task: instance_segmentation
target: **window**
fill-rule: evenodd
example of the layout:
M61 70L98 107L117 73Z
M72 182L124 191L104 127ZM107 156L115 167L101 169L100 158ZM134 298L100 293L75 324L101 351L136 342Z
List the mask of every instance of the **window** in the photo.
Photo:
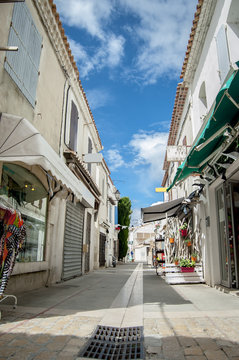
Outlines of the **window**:
M39 180L34 175L24 168L14 164L4 164L2 168L2 176L0 180L0 203L8 207L14 208L19 211L26 226L26 237L23 245L23 249L19 254L17 258L17 262L33 262L44 261L45 249L46 218L47 210L47 192Z
M18 46L18 52L6 52L5 67L6 70L24 95L33 107L35 106L36 92L38 77L38 72L40 59L42 39L34 23L30 13L26 5L22 3L14 5L13 15L10 30L8 42L8 46Z
M207 101L206 90L205 83L204 81L201 85L199 92L199 98L204 106L206 109L207 107Z
M88 154L91 154L93 149L92 142L92 141L89 137L88 140ZM91 163L88 163L88 170L91 174Z
M105 180L103 177L102 182L102 197L104 200L105 192Z
M227 26L223 25L220 28L216 37L217 51L219 67L219 72L221 84L223 84L224 81L230 69L230 62L228 48L227 40L226 27Z
M109 213L109 222L112 223L112 206L113 205L109 204L109 209L108 207Z
M70 127L70 134L69 145L70 149L76 152L77 152L77 143L78 125L78 111L76 106L74 102L72 100L71 102L71 108Z

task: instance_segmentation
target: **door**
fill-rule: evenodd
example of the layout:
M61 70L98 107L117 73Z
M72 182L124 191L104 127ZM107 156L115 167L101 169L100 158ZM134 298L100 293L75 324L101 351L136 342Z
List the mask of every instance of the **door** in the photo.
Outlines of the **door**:
M99 266L105 266L105 249L106 235L102 233L100 233L100 237L99 250Z
M91 214L87 213L86 233L86 238L87 252L85 254L85 271L86 273L90 271L90 248L91 230Z
M234 280L234 284L232 281L232 286L238 288L239 288L239 220L238 222L239 216L239 184L237 183L231 183L231 189L232 209L232 228L233 234L232 232L233 238L233 244L232 242L233 249L232 254L234 257L234 269L235 273Z
M230 268L229 247L228 240L227 221L226 217L225 196L225 192L224 185L217 190L217 195L218 215L219 237L220 260L221 270L221 283L223 286L230 287Z
M221 282L223 286L230 287L239 287L239 226L238 222L239 210L239 184L231 182L227 182L217 191L218 211L219 224L220 246L221 268Z
M78 203L75 206L72 202L67 202L66 209L65 229L64 240L63 263L63 268L62 279L65 280L77 276L82 275L82 249L83 245L84 213L85 209L82 204Z

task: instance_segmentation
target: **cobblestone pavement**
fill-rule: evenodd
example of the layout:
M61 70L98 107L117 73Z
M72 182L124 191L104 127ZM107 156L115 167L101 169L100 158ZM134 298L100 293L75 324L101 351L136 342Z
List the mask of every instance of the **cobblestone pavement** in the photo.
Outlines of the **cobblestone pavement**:
M92 274L46 289L42 289L18 296L19 305L15 311L10 305L1 305L2 313L2 319L0 323L0 360L18 359L23 360L59 360L63 359L72 360L80 359L79 352L89 338L96 327L106 316L108 310L115 301L120 289L125 285L136 266L121 265L115 270L109 269L97 271ZM145 267L144 276L143 322L146 359L183 360L220 360L228 359L239 360L239 297L226 294L205 285L183 285L169 286L149 268ZM131 304L124 312L130 317ZM115 306L115 312L120 310Z

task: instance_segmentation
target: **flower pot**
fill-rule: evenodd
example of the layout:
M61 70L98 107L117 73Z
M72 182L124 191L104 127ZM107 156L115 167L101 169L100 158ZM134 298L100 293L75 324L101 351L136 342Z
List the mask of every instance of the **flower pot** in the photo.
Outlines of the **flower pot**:
M197 258L198 257L191 256L191 261L192 261L196 262Z
M174 263L177 267L179 263L179 261L174 261Z
M169 238L169 242L173 244L174 242L174 238Z
M186 272L184 273L189 272L194 272L194 267L181 267L181 272Z
M186 244L188 247L191 246L191 241L187 241Z

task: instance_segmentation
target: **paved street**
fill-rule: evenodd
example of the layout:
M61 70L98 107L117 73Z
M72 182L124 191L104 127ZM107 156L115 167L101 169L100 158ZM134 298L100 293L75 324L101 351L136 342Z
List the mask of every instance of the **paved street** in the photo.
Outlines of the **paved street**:
M12 306L0 304L2 315L0 326L0 359L43 360L80 359L80 352L98 325L103 326L124 328L131 327L143 327L144 335L145 358L149 359L186 360L204 360L239 359L239 297L221 292L205 285L167 285L161 277L155 275L155 271L146 265L138 264L118 264L116 268L103 269L82 277L76 278L60 284L18 295L18 308L13 311ZM118 357L123 360L130 357Z

